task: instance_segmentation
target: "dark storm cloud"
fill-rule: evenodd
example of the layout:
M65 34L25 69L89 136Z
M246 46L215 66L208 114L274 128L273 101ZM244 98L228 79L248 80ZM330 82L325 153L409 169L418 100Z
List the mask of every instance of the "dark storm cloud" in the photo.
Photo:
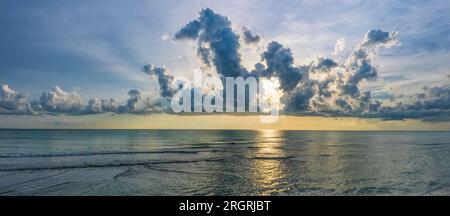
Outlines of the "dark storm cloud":
M202 27L202 25L200 21L198 20L193 20L184 27L178 31L175 35L175 39L185 39L194 40L198 38L199 36L199 32Z
M293 65L294 59L291 52L289 48L285 48L279 43L275 41L268 44L267 51L261 54L262 60L266 62L267 67L265 71L263 71L262 76L274 76L279 77L281 86L280 87L283 91L288 91L294 88L300 80L302 76L303 71L299 68Z
M133 89L128 92L128 94L129 98L125 106L122 106L121 110L126 111L134 112L138 111L138 105L139 103L142 99L142 95L140 91L141 90Z
M249 29L250 28L244 27L242 29L242 35L245 43L250 44L254 43L258 43L261 39L261 36L257 34L255 34Z
M284 111L289 112L295 113L296 112L308 111L310 106L310 101L312 97L316 94L313 85L315 84L311 81L307 81L302 84L291 90L286 92L285 93L281 100L285 107L284 106Z
M151 63L144 66L142 70L146 73L157 78L160 87L161 95L162 97L167 98L171 98L175 92L172 88L173 77L169 72L167 68L163 66L159 67L155 67Z
M214 66L218 74L224 77L234 77L244 75L247 73L245 69L241 64L241 56L239 52L240 45L239 42L239 36L233 32L231 24L227 17L223 16L208 8L201 10L197 19L190 22L175 34L175 40L184 40L182 39L196 40L198 44L197 53L205 64Z

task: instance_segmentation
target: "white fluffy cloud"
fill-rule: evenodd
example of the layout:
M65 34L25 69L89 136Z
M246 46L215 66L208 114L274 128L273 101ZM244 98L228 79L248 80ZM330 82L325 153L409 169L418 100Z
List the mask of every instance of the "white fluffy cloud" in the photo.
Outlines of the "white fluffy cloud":
M57 86L50 90L51 91L44 92L40 98L39 102L33 102L33 108L37 110L41 110L54 113L71 113L73 114L82 112L83 107L83 100L81 96L75 91L70 92L66 92L58 86Z
M152 99L151 97L143 95L140 90L133 89L128 92L129 99L123 104L116 103L114 99L103 99L95 98L89 99L87 104L85 104L83 99L80 94L75 91L67 92L57 86L49 91L43 93L39 100L31 103L32 110L37 113L56 114L83 115L86 114L115 113L124 113L145 114L155 112L161 112L167 110L167 103L162 99Z
M344 50L346 45L346 40L344 36L343 38L339 38L336 42L334 49L334 53L332 54L337 55L338 55Z
M28 99L27 95L22 93L17 93L9 87L10 86L5 84L1 86L0 93L0 114L26 114L31 112L30 107L29 109Z

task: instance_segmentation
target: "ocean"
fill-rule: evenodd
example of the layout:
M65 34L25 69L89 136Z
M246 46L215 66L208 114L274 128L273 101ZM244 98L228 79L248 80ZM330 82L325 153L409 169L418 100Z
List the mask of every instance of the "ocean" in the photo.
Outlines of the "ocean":
M0 130L0 195L450 195L450 132L387 132L281 131L271 130L253 131L208 130Z

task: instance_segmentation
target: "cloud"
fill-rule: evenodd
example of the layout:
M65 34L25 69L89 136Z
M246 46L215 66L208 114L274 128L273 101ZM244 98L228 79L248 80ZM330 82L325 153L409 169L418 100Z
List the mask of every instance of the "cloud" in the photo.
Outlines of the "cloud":
M280 87L282 90L287 91L293 89L302 78L303 72L302 68L295 67L293 64L294 60L290 48L284 48L279 42L273 41L268 44L267 51L261 54L262 60L266 62L267 68L259 75L266 76L275 76L279 77L281 86Z
M241 64L241 56L239 52L240 45L239 42L239 36L233 32L230 22L227 17L223 16L208 8L200 10L198 18L190 22L175 34L175 40L196 40L198 45L197 53L205 65L210 65L214 66L218 74L224 77L235 77L247 74L247 72Z
M147 114L163 112L169 112L167 99L157 98L153 98L147 95L145 95L138 89L132 89L127 92L129 97L126 102L127 103L117 105L113 99L106 100L102 99L103 100L95 99L91 99L90 102L93 106L88 105L84 110L85 111L83 114L110 113L125 114L123 113L138 114Z
M377 70L371 63L371 58L376 55L381 48L389 48L399 43L396 37L398 32L384 32L380 30L370 30L366 33L365 37L361 43L357 45L355 49L343 64L342 66L345 70L344 77L344 89L345 93L352 95L356 95L359 91L358 84L363 80L372 80L378 77Z
M134 89L133 89L129 91L128 94L130 98L128 100L126 106L127 109L131 111L137 111L138 109L138 103L142 100L142 96L140 90Z
M170 39L170 35L168 33L164 33L161 37L162 40L167 41Z
M250 44L258 43L261 40L261 36L257 34L252 33L252 32L249 28L245 27L242 28L242 32L243 38L245 43Z
M8 86L8 85L5 84L1 86L0 93L0 114L27 114L31 113L30 107L28 103L28 96L25 94L21 93L17 93Z
M93 98L89 100L88 103L84 109L84 113L89 114L97 114L102 113L111 112L113 113L118 112L118 107L116 104L114 99L110 98L111 99L105 99Z
M52 115L84 115L108 113L125 114L148 114L166 112L171 112L169 99L161 97L157 98L145 95L138 89L132 89L128 91L128 99L123 103L118 103L112 98L108 99L90 98L86 104L83 98L77 91L67 92L57 86L48 91L44 92L40 98L29 103L26 94L21 93L17 93L6 84L3 84L0 93L0 114L29 115L41 115L45 114Z
M401 118L421 118L429 120L433 120L446 121L450 120L450 82L439 86L431 87L426 86L422 88L423 90L422 92L411 95L399 95L395 97L391 100L391 105L382 107L379 114L387 118L392 118L396 119Z
M340 54L345 48L346 44L346 40L343 36L343 38L339 38L336 42L334 49L334 53L332 54L336 55Z
M119 106L119 113L145 114L157 113L162 112L169 112L169 103L167 99L158 98L156 99L150 97L142 94L141 90L133 89L128 92L129 98L127 101L126 105Z
M34 109L38 111L43 111L53 113L65 113L74 114L81 113L83 109L83 100L81 96L75 91L70 92L66 92L58 86L57 86L50 90L51 91L44 92L40 98L39 102L32 103Z
M218 74L223 77L250 76L259 76L278 77L280 81L280 88L283 93L282 100L285 110L289 112L315 112L354 113L373 112L380 106L380 102L372 99L370 92L360 92L359 86L361 82L375 80L378 75L376 67L371 64L371 60L381 48L388 48L397 44L396 32L386 32L379 30L369 30L363 39L355 48L348 58L341 62L336 62L332 59L320 57L308 65L294 65L294 57L290 49L275 40L269 43L266 50L261 55L261 62L255 63L255 70L249 72L241 64L241 56L239 52L239 42L238 34L232 31L230 20L208 8L200 11L198 18L190 22L175 34L175 40L197 40L197 54L205 65L215 68ZM253 39L257 37L244 27L244 39ZM339 51L344 48L345 39L340 39L337 46Z
M170 75L169 71L166 67L162 66L160 67L156 67L150 63L151 64L144 65L143 69L142 70L143 72L156 77L158 81L160 87L161 95L162 97L170 99L176 91L172 88L173 77L174 76Z
M175 34L175 39L180 40L186 39L197 41L197 53L205 65L215 68L219 75L228 77L243 76L274 76L279 77L284 111L288 113L309 113L321 115L348 115L365 117L366 116L383 116L390 117L402 111L397 107L390 107L390 104L374 99L370 91L360 91L361 82L369 82L378 79L378 68L372 64L372 60L378 53L380 49L385 49L398 45L397 32L387 32L377 29L369 30L345 60L338 62L330 58L319 57L309 64L305 65L295 65L294 57L290 49L275 40L269 43L266 50L261 55L261 62L256 62L254 71L247 71L241 64L241 56L239 52L239 42L237 34L232 31L231 23L227 18L207 8L200 11L199 17L189 23ZM428 111L437 107L448 109L448 102L445 98L445 91L441 88L435 88L432 93L426 94L427 101L422 103L428 105L423 108ZM253 34L248 29L243 28L244 43L259 41L260 38ZM345 49L346 43L345 38L339 38L336 43L334 55L338 55ZM414 118L420 118L421 114L409 115ZM414 106L409 105L403 109L411 110ZM412 101L418 101L414 97Z
M198 38L199 36L200 29L202 28L201 23L199 20L193 20L184 27L178 31L175 35L175 39L187 39L194 40Z
M374 57L381 48L388 48L397 44L396 36L397 32L384 32L380 30L369 30L363 39L355 48L348 58L342 62L338 63L331 59L327 58L318 58L308 66L308 69L304 80L301 80L297 88L304 88L308 87L307 91L314 92L313 94L309 94L309 107L304 110L297 110L297 111L330 112L340 114L344 113L349 114L363 114L369 112L375 112L380 105L380 102L372 99L370 92L360 92L359 86L362 81L370 81L376 79L378 75L376 67L371 64L371 58ZM287 96L298 98L300 96L290 93ZM290 107L296 104L288 104L287 109L293 111Z
M267 66L265 70L258 74L264 76L279 76L281 87L284 93L282 100L285 111L293 113L306 112L333 114L339 115L344 114L362 114L376 111L380 106L380 102L373 99L370 92L361 92L359 86L362 81L370 81L376 79L378 75L376 67L371 64L371 58L374 57L381 48L387 48L397 44L396 36L397 32L384 32L380 30L369 30L363 39L355 48L348 58L341 62L337 62L330 58L318 57L308 65L304 65L296 66L290 49L284 47L279 43L274 41L269 44L266 51L261 55L263 60Z
M387 32L377 29L369 30L355 47L348 57L340 61L325 57L318 57L308 64L302 65L296 65L291 49L276 41L270 42L262 53L260 62L255 62L255 70L249 71L241 64L239 34L245 43L255 43L260 42L261 36L254 34L247 28L242 28L240 33L233 32L231 20L208 8L201 10L198 17L185 25L174 36L174 40L192 40L196 42L197 55L205 66L215 70L219 76L224 77L250 76L263 77L278 77L280 82L281 98L283 111L288 114L304 114L334 116L345 116L374 117L388 119L416 118L425 119L448 119L450 111L450 85L427 87L420 93L408 96L389 94L392 99L372 98L372 92L360 90L362 83L376 80L379 76L377 67L371 63L373 59L381 49L386 49L398 45L397 32ZM85 105L82 97L76 92L66 92L57 87L43 94L40 99L29 104L26 95L16 93L6 85L2 86L0 105L0 113L11 113L32 114L37 113L82 115L80 114L117 113L148 114L158 112L170 112L170 100L176 91L172 86L174 79L167 67L148 64L141 70L159 81L160 97L155 98L144 95L139 89L133 89L128 92L128 99L121 104L117 103L112 99L103 99L93 98ZM334 55L341 54L345 47L345 38L339 38L336 43ZM204 89L200 89L202 93L206 93Z

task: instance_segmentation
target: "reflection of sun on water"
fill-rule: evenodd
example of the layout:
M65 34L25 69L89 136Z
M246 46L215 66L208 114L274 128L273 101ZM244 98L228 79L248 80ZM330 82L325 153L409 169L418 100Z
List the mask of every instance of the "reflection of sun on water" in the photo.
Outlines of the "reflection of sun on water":
M254 156L253 169L254 183L258 188L262 195L267 195L276 193L280 192L284 189L286 189L284 185L284 179L286 175L286 170L283 158L287 156L282 148L283 142L282 132L277 130L263 130L258 132L258 142L256 150L253 154Z

